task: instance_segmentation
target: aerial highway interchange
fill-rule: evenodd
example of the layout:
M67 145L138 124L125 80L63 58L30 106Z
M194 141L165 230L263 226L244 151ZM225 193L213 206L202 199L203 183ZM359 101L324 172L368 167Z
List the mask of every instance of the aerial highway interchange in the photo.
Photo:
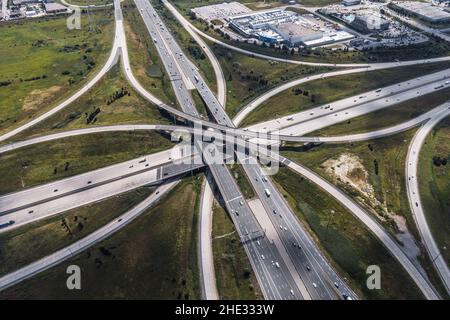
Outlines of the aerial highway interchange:
M393 108L399 103L450 88L450 70L446 69L298 112L242 128L240 124L248 114L269 99L299 84L342 75L448 61L450 57L376 63L337 64L283 59L255 53L221 41L199 30L167 0L160 1L205 53L213 68L218 92L212 91L198 68L190 59L150 1L146 0L134 0L135 9L140 15L172 86L179 109L162 102L138 81L131 68L120 0L113 0L115 31L111 53L100 71L77 92L46 112L0 136L0 155L37 144L97 133L151 131L175 133L182 132L193 138L192 145L178 144L169 149L38 186L11 193L0 195L0 235L40 220L144 186L153 185L158 188L142 202L108 224L68 246L13 272L0 276L0 291L11 287L72 257L117 232L149 208L164 200L164 195L170 192L184 175L203 170L207 178L203 184L200 208L199 227L200 275L203 299L219 299L219 294L215 281L212 248L212 209L215 196L220 198L236 229L264 298L271 300L356 300L361 298L311 234L260 163L259 147L280 145L285 142L298 143L344 143L369 140L394 135L417 127L416 134L410 144L405 165L407 194L412 214L421 238L446 294L450 294L450 270L433 237L421 202L417 176L420 149L426 138L437 124L450 115L450 103L445 103L402 123L370 132L330 136L304 136L313 132L378 110ZM13 138L61 111L85 94L119 62L130 86L155 107L174 115L189 125L132 124L104 126L66 131L18 140ZM332 71L292 80L267 91L243 107L233 120L226 111L227 87L221 66L204 39L232 50L255 57L289 63L338 68ZM408 274L427 300L443 299L442 294L398 243L370 213L341 190L313 171L274 152L269 152L266 158L276 161L310 180L349 210L384 246ZM217 162L217 156L224 162L234 158L242 168L260 206L257 213L249 204L228 165ZM235 151L222 157L221 152L224 146L221 142L196 139L195 127L213 134L226 133ZM200 114L191 94L197 90L207 109L207 116ZM269 223L270 233L260 222Z

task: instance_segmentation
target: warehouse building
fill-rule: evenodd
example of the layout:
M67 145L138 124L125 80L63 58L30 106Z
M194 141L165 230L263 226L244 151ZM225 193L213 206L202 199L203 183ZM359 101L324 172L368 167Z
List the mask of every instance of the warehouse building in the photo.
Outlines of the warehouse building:
M430 3L420 2L392 2L391 5L393 9L415 16L423 20L433 23L439 23L450 22L450 14L445 8L434 6Z
M342 3L345 6L350 6L357 5L361 4L361 0L343 0Z
M45 3L44 6L45 10L47 14L53 14L66 13L68 10L68 8L61 4L57 3Z
M304 45L309 41L321 39L324 35L324 33L320 31L317 31L313 29L304 27L296 23L285 23L272 27L274 31L280 35L283 39L285 44L292 47L295 46Z

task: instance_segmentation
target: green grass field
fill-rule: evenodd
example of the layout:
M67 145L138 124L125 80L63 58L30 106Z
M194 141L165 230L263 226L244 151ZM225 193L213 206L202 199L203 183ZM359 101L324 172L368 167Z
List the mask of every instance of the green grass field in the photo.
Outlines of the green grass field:
M53 133L57 131L65 131L71 129L89 128L95 126L119 124L166 124L170 122L166 115L162 113L152 104L139 95L127 82L119 64L111 69L93 88L76 101L57 113L14 137L13 140L22 140L33 135L38 135Z
M244 105L261 94L276 86L293 79L329 70L331 68L324 68L305 66L301 66L255 58L226 49L218 45L214 44L208 42L221 65L227 85L227 101L226 108L227 112L231 117L235 116Z
M0 292L1 299L175 299L200 299L200 292L197 259L197 207L199 199L198 195L201 187L201 174L191 178L187 178L179 185L159 204L146 212L120 231L67 261L17 285ZM82 278L81 282L82 290L67 290L66 285L66 267L73 264L80 266Z
M422 295L411 279L401 266L360 222L323 191L305 179L286 168L281 168L278 174L274 177L284 196L296 213L300 220L304 221L340 271L342 275L346 276L352 287L368 299L423 299ZM379 266L382 274L381 290L368 290L366 284L366 267L374 264Z
M412 99L388 108L379 110L365 115L318 130L307 134L309 136L323 136L338 135L352 133L351 134L371 131L389 127L412 119L428 111L437 106L450 100L450 89L448 88L438 92L428 94L418 98Z
M0 186L0 194L11 192L30 187L82 173L116 163L163 150L168 149L172 144L169 140L154 132L125 132L93 134L67 138L49 142L37 144L6 153L0 155L0 175L2 179ZM66 163L69 163L66 171Z
M244 119L241 126L246 126L278 117L295 113L303 110L358 94L381 87L387 86L423 75L439 71L444 69L450 67L450 63L435 63L437 64L421 65L413 67L404 67L340 76L313 81L290 89L282 92L274 96L259 106ZM301 94L295 95L295 89L300 89L308 92L308 95Z
M0 103L0 133L31 119L47 110L68 97L78 89L101 68L109 54L113 39L114 27L111 16L112 10L94 12L91 17L95 23L96 31L89 32L87 16L83 16L81 30L69 30L66 26L66 21L65 17L34 20L27 20L0 26L0 34L2 34L2 45L0 49Z
M126 0L122 5L125 21L125 28L127 36L127 41L131 67L135 76L146 89L163 101L169 104L176 105L176 100L172 86L153 42L133 1Z
M434 129L427 139L420 152L419 170L420 192L422 203L424 207L428 224L432 232L434 238L447 262L450 261L450 226L449 222L450 212L450 124L450 118L447 117ZM438 166L433 163L433 156L438 156L443 159L447 159L447 164Z
M240 239L230 218L226 212L220 205L216 203L213 210L213 229L212 233L213 241L213 253L216 279L220 300L262 299L263 297L260 288L245 251L240 242Z
M114 219L128 210L141 201L152 192L154 188L145 187L107 199L102 201L67 211L63 214L30 224L5 233L0 233L0 275L6 274L35 261L56 251L86 236Z

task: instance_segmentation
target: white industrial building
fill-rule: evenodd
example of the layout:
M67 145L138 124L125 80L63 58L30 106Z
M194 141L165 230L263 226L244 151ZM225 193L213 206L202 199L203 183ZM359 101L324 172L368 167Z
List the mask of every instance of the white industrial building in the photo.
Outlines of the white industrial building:
M434 6L430 3L420 2L406 2L392 2L391 5L393 9L405 12L412 15L416 16L421 19L433 23L437 23L450 22L450 13L445 8Z
M342 0L342 4L345 6L350 6L357 5L361 4L361 0Z

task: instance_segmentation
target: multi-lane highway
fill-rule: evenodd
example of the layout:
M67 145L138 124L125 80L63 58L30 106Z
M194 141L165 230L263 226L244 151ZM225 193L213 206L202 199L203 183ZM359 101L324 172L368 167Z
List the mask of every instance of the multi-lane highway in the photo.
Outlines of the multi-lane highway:
M224 200L225 205L237 229L264 295L267 299L299 299L301 296L285 264L274 246L270 244L239 189L231 174L224 164L215 164L214 153L206 149L203 153L203 157L211 172ZM196 88L204 99L214 99L215 106L221 108L220 104L212 93L203 89L206 85L198 72L191 62L185 58L181 49L172 37L154 9L149 2L141 0L135 0L136 5L153 40L157 46L158 52L166 68L172 75L171 81L175 91L177 99L183 111L194 116L198 115L188 89L191 84ZM194 141L197 148L201 150L205 145L200 141Z
M255 182L262 178L260 168L256 161L248 165L244 154L237 153L237 157L239 162L243 165L244 169L263 204L267 214L272 217L274 211L279 210L279 215L285 216L287 221L285 224L289 224L292 230L287 230L287 226L282 228L282 232L277 232L288 253L290 258L294 263L296 270L301 276L302 282L307 282L308 295L317 299L330 299L340 296L350 296L354 298L356 297L331 269L328 263L319 252L316 246L300 225L292 212L282 199L275 187L265 177L266 183L265 188L261 188L261 185ZM192 67L192 63L184 57L183 53L161 21L159 20L155 25L160 28L161 33L165 33L164 39L168 41L168 45L179 59L179 65L188 79L194 79L195 86L205 102L210 112L216 121L220 124L226 125L230 127L235 127L219 102L208 87L196 69ZM304 245L304 249L299 253L297 248L292 250L294 242ZM341 284L340 293L336 293L334 282ZM279 221L275 221L271 220L278 230ZM269 190L273 195L268 197L265 190ZM155 17L156 12L151 13ZM225 171L221 173L225 176Z
M221 105L224 106L226 105L226 83L224 75L222 69L218 60L211 50L197 33L191 29L189 21L178 12L173 5L166 0L160 0L165 6L174 16L180 23L193 39L200 45L202 49L205 53L211 64L215 73L215 77L217 82L217 98Z
M113 234L127 225L152 206L154 205L178 183L176 182L169 182L158 187L149 197L128 211L104 226L89 235L58 251L4 276L0 277L0 291L31 277L52 267L72 257Z
M359 116L398 104L408 100L445 89L450 87L450 69L448 69L415 79L403 82L386 87L362 93L356 96L351 97L286 116L256 124L248 127L248 131L266 131L279 130L279 135L302 135Z
M61 213L71 209L101 200L142 186L159 183L162 181L203 167L200 158L195 161L178 164L172 163L172 160L162 160L171 156L171 152L143 157L69 178L10 194L0 197L0 232L5 232L23 225Z

